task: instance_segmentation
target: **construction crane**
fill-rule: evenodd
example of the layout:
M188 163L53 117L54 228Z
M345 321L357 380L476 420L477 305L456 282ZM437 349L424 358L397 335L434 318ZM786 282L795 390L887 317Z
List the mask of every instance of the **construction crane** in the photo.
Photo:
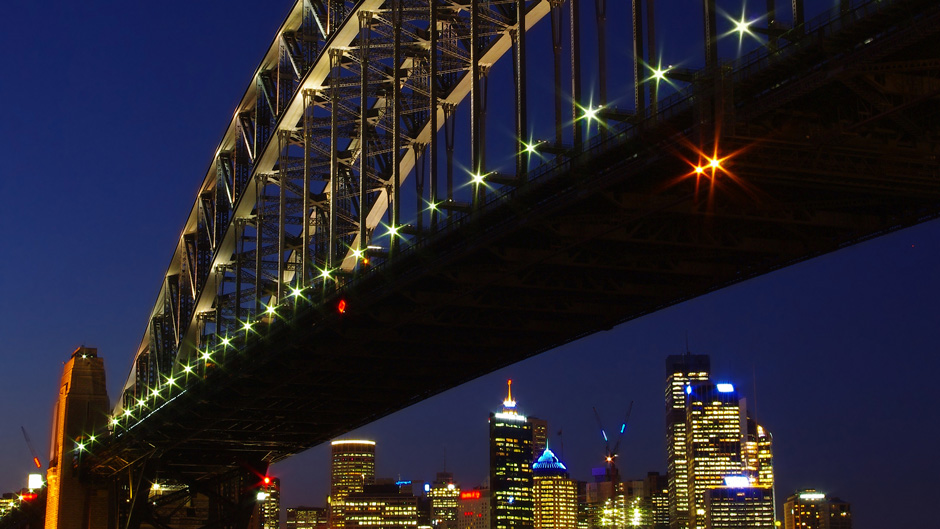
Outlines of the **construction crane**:
M612 482L619 482L619 473L616 463L616 459L619 453L619 449L632 411L633 401L631 401L621 426L618 438L613 448L610 447L610 440L603 426L600 416L595 407L593 408L595 416L605 442L605 453L606 475L607 479Z
M23 434L25 440L33 457L33 462L38 470L42 468L42 466L38 454L35 448L24 427L21 425L21 430Z

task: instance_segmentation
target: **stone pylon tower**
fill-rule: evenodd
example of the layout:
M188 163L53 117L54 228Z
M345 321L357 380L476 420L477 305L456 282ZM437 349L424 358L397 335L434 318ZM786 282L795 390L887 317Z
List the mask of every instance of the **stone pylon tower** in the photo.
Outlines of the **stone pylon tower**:
M47 473L47 502L45 529L92 529L108 527L108 499L107 490L96 490L89 484L80 481L78 469L74 466L76 442L87 442L91 432L106 426L110 407L106 387L105 371L103 360L97 356L97 349L82 346L75 350L65 365L55 410L49 467Z

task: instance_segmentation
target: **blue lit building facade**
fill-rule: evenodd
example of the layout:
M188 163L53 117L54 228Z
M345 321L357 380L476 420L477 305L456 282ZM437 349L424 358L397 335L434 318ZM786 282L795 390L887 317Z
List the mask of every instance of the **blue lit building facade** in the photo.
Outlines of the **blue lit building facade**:
M578 490L577 483L569 477L566 467L555 455L551 450L546 448L540 457L533 465L533 475L534 525L535 529L576 529L578 514Z

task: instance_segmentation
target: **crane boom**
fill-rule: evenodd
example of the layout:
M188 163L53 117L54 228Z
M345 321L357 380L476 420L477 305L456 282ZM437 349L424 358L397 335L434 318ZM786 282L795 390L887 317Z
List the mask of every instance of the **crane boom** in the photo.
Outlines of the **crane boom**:
M24 427L21 424L21 430L28 447L33 457L33 462L38 470L42 468L42 466L38 454L35 448Z

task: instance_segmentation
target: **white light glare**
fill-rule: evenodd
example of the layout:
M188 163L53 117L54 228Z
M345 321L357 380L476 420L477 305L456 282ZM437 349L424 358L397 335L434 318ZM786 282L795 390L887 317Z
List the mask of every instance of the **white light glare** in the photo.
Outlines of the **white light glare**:
M743 488L750 487L751 485L749 478L745 476L725 476L724 478L725 486L733 488Z
M584 118L592 121L597 120L597 116L602 107L600 106L596 107L590 106L584 110Z

